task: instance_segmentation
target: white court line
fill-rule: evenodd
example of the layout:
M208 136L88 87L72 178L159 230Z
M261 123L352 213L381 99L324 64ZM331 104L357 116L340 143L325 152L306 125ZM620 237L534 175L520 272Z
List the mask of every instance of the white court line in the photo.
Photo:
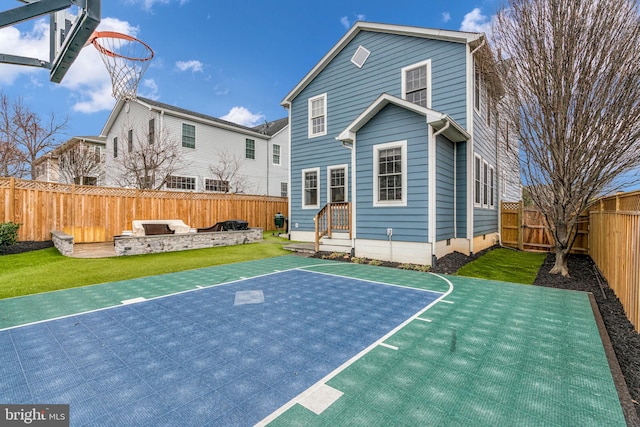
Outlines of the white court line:
M394 350L399 350L399 347L384 343L380 343L379 345L383 347L388 348Z
M414 320L417 320L427 322L433 322L431 321L433 320L424 318L418 317Z
M255 425L255 427L261 427L265 426L276 419L296 404L310 395L314 394L317 390L322 388L324 384L339 374L371 351L421 315L451 293L454 288L453 283L445 277L434 273L428 273L445 281L449 285L449 289L439 297L417 313L357 354L303 392L292 399L280 408L269 415Z
M453 301L443 300L442 301L442 302L450 304L454 304L454 303Z
M121 301L121 303L125 305L137 303L142 302L147 300L146 298L142 297L137 297L139 298L134 298Z

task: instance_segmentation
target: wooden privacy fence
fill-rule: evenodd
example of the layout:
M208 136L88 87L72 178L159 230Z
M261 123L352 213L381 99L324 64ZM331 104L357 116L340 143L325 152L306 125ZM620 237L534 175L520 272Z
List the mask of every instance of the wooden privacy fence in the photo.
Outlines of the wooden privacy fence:
M524 207L522 202L501 202L501 237L503 245L527 251L541 251L548 252L553 250L555 242L544 217L535 207ZM571 253L588 253L589 249L589 215L586 213L579 217L578 234Z
M609 285L620 300L629 319L634 326L636 331L640 332L640 191L602 198L590 208L590 240L591 244L590 255L607 280Z
M43 241L51 239L50 231L59 230L73 236L76 243L99 242L111 241L124 230L131 230L133 220L156 219L180 219L193 228L209 227L220 221L235 219L247 221L250 227L258 227L269 230L274 228L274 215L279 212L285 214L288 210L287 198L277 197L211 193L159 191L83 186L6 178L0 178L0 222L13 222L22 224L19 230L19 241Z

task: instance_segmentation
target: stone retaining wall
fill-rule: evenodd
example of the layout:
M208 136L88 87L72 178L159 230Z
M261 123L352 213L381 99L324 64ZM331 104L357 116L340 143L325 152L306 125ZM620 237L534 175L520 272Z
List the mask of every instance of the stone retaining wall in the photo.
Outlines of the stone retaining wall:
M261 241L263 237L263 230L260 228L252 228L248 230L196 233L144 236L139 237L127 236L114 236L114 247L116 256L147 254L152 253L171 252L185 250L206 248L220 246L226 246L253 243Z
M67 256L71 256L73 253L73 247L74 241L73 236L68 235L61 231L55 230L51 232L52 241L54 245L62 255Z

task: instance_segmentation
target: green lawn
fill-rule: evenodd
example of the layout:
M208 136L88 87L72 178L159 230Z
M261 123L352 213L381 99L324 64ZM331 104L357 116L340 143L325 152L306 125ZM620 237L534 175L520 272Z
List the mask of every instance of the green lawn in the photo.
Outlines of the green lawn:
M156 254L92 259L71 258L63 256L54 248L45 249L22 254L0 256L0 299L24 295L147 276L225 264L266 258L289 254L282 246L290 241L286 239L272 236L271 232L265 232L263 242L259 243Z
M546 257L546 253L536 253L524 252L507 249L496 249L485 254L458 270L457 275L479 278L526 284L532 284L535 280L536 276Z

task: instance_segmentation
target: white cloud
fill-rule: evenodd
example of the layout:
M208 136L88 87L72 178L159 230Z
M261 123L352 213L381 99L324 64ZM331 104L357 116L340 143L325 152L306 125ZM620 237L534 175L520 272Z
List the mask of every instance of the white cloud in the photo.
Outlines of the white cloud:
M176 63L176 67L181 71L203 72L203 63L197 60L191 60L187 61L177 61Z
M480 8L475 8L470 12L465 15L462 23L460 27L460 31L473 32L483 32L489 34L491 29L491 20L486 16L482 14Z
M225 120L242 125L250 127L257 125L265 120L265 116L259 113L255 114L251 112L243 106L237 107L230 108L232 109L224 116L220 118Z
M443 12L442 15L442 21L446 23L447 22L451 20L451 16L449 12Z
M343 26L347 29L351 28L352 25L357 21L365 21L366 19L366 15L362 14L358 14L354 15L355 20L352 23L347 15L340 18L340 21Z
M0 51L4 54L10 54L49 61L49 25L47 20L43 19L37 19L33 25L33 29L29 32L24 33L15 27L11 26L0 29ZM43 72L39 68L15 65L3 64L0 68L0 83L7 85L11 85L20 75L32 75Z
M167 5L174 2L174 0L127 0L127 3L135 5L139 5L142 9L146 11L151 12L154 6L158 4L163 5ZM175 0L181 7L186 4L191 0Z
M143 79L139 85L138 91L139 95L150 99L157 100L159 97L159 93L158 95L159 90L158 86L154 79Z

